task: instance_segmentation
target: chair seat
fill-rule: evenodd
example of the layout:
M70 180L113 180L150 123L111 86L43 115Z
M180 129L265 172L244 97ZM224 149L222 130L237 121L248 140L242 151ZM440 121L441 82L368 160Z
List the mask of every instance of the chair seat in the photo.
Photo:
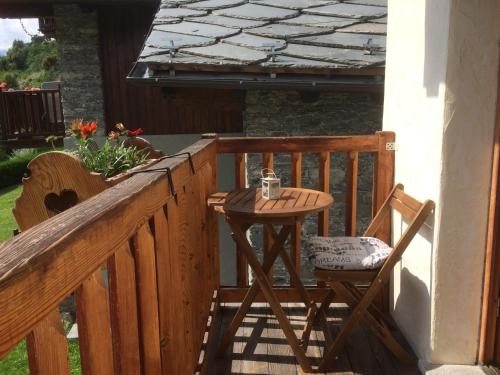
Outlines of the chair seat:
M309 259L316 268L326 270L374 270L380 268L392 250L385 242L373 237L327 237L313 236L306 241L305 247L308 252Z

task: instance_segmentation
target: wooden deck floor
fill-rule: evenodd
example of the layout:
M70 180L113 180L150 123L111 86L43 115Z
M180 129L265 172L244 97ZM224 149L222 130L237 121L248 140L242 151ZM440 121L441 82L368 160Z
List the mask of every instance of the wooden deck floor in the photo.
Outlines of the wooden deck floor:
M275 318L272 314L271 309L264 304L253 306L239 330L232 346L228 349L224 358L211 359L208 372L212 375L233 374L283 374L287 375L302 374L300 367L297 363ZM420 374L416 366L407 366L400 363L368 332L361 328L352 335L340 357L328 374L336 374L351 375L358 374L381 375L415 375ZM313 365L317 365L323 353L324 338L321 331L313 331L307 354ZM285 311L288 315L296 332L299 337L305 318L305 308L297 304L283 304ZM214 338L212 345L217 346L237 307L232 304L220 307L218 336ZM333 332L337 331L342 317L348 313L347 307L340 305L329 309L329 321L334 322Z

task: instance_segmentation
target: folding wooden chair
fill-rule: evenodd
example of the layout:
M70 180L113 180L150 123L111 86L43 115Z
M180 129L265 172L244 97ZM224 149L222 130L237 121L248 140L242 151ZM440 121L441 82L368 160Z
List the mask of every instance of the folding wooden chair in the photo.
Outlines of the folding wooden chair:
M348 337L360 322L367 326L396 357L405 363L416 363L416 358L399 343L392 334L391 329L397 329L391 318L376 307L373 303L374 299L389 280L392 270L435 206L434 202L429 200L422 203L403 192L403 185L398 184L393 189L381 208L363 235L363 237L373 237L382 224L391 214L391 209L398 211L409 224L380 269L372 270L326 270L315 268L315 278L326 283L332 290L329 297L322 304L318 311L320 313L328 309L332 297L336 295L344 300L352 308L352 313L347 319L344 326L326 352L318 368L318 372L325 372L333 360L337 358ZM356 287L355 282L370 283L365 293Z

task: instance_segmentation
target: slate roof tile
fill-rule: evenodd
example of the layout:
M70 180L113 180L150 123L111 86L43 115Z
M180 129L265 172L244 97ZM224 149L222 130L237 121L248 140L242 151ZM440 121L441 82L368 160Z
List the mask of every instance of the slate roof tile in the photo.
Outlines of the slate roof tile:
M168 49L145 46L142 51L141 54L141 58L157 55L169 53L169 51Z
M218 9L228 8L247 3L246 0L206 0L204 1L199 1L194 3L190 3L185 6L186 8L195 9L211 10Z
M387 7L387 0L347 0L344 2L348 3L364 5L383 6Z
M346 18L334 17L317 15L305 14L301 14L300 16L293 18L285 20L280 21L281 24L301 25L310 26L331 28L335 28L348 26L353 24L359 22L358 20Z
M309 14L313 14L343 17L359 19L374 18L379 18L384 16L388 13L385 7L343 3L337 3L339 4L328 5L320 7L315 7L306 9L302 12Z
M215 43L215 39L206 37L168 32L161 31L157 30L153 30L146 41L146 46L156 48L161 48L169 50L172 49L176 49L186 47L203 46L213 44Z
M185 53L209 58L218 59L236 60L245 63L254 63L266 60L268 57L267 53L254 49L231 45L225 43L221 43L210 46L190 48L182 49Z
M262 20L267 21L285 19L300 15L297 11L274 7L258 5L256 4L246 4L236 7L223 9L214 11L214 14L246 19Z
M231 17L221 16L213 14L208 15L203 17L198 17L194 18L186 17L185 20L222 26L231 28L235 28L239 29L244 28L244 29L262 26L269 23L266 21L251 20Z
M335 32L334 33L312 36L301 37L291 39L294 43L314 45L328 47L362 49L364 50L368 47L375 50L385 50L386 41L386 37L378 35Z
M177 6L195 2L200 0L162 0L161 3L161 8L177 7Z
M280 51L280 54L295 57L311 59L330 62L335 62L343 64L357 64L366 66L376 65L385 62L385 54L382 53L369 55L363 51L356 49L346 49L327 47L304 45L289 43L286 49ZM203 48L210 48L208 47L200 47Z
M194 22L181 22L183 23L161 25L155 26L153 30L157 30L183 34L199 36L211 38L218 38L227 37L235 34L239 32L239 30L216 25L207 24Z
M370 20L370 22L378 23L387 24L387 16L385 16L385 17L373 19Z
M178 23L182 21L182 18L163 17L159 18L155 18L157 19L153 20L153 25L163 24L167 24Z
M277 50L282 49L286 47L286 42L283 40L275 38L270 38L243 33L221 40L225 43L247 47L265 50L270 51L272 46Z
M325 32L324 28L310 26L300 25L289 25L276 23L269 25L263 26L247 30L247 33L262 36L274 38L279 38L287 40L290 38L295 37L303 36L320 34Z
M306 8L325 5L337 3L339 1L333 0L250 0L250 3L278 7L298 10Z
M197 71L214 71L216 67L223 66L225 71L231 71L230 67L252 66L251 71L276 71L280 69L289 72L299 68L301 73L314 72L332 69L357 69L374 66L384 66L385 53L387 13L386 0L176 0L162 0L160 8L153 22L153 29L148 36L138 61L146 63L152 71L177 69Z
M387 27L386 24L369 22L363 23L356 24L338 29L338 31L342 32L371 34L378 35L386 35L387 31Z

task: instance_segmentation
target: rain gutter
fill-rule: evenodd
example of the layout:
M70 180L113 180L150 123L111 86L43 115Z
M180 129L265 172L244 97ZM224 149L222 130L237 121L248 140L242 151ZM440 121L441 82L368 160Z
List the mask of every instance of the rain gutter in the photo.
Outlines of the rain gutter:
M383 92L384 86L384 76L333 75L329 76L323 75L272 74L240 73L191 72L177 71L151 71L144 63L136 63L128 75L127 79L130 83L143 86L170 87L196 87L245 90L250 89L285 90L314 91L348 91Z

